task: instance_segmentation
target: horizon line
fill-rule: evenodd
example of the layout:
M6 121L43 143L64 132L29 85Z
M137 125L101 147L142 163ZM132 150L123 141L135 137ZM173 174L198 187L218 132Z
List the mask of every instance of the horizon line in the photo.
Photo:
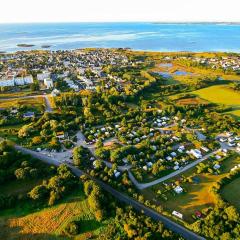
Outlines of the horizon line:
M126 21L122 20L124 21L64 21L52 21L46 22L42 21L36 22L0 22L0 25L9 24L61 24L66 23L66 24L70 23L74 24L83 23L122 23L145 23L164 24L240 24L240 21Z

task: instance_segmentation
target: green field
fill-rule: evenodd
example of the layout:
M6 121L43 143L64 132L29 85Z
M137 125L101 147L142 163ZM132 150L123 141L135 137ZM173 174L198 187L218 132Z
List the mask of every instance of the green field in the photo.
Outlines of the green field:
M240 187L239 189L240 183L240 178L238 178L233 181L225 186L223 188L221 192L222 197L231 204L235 206L238 210L239 212L240 210Z
M10 210L0 211L0 239L16 240L25 239L31 240L32 239L46 240L55 239L70 239L62 234L65 227L69 222L74 221L80 222L80 234L71 239L95 239L101 231L103 231L112 220L111 218L100 223L95 220L94 215L90 212L87 200L81 191L77 191L60 203L52 207L48 207L43 209L31 209L30 204L20 205L15 208Z
M213 103L214 103L223 105L234 108L232 109L234 110L227 113L232 114L240 117L240 93L231 89L230 89L228 85L215 85L217 86L213 86L205 88L196 91L190 92L194 94L195 94L201 98Z
M164 209L170 213L174 210L178 211L183 214L185 222L186 221L192 224L193 220L192 215L198 210L202 211L202 210L215 204L215 199L214 195L210 190L215 183L222 178L225 177L232 167L239 163L239 159L237 158L238 154L233 154L225 159L222 164L222 172L218 175L202 173L196 175L199 180L199 183L179 183L184 188L186 192L181 194L176 194L171 191L165 194L168 199L164 200L158 197L156 193L157 190L164 190L163 185L159 184L152 187L152 189L147 189L142 192L146 198L156 199L157 203L161 205ZM196 168L192 168L184 173L184 176L187 177L191 176L192 174L196 172ZM180 176L176 176L175 178L166 182L173 182L179 179ZM236 198L236 200L240 198Z
M240 106L240 93L232 90L226 85L215 85L217 86L213 86L194 91L192 93L197 95L202 98L208 101L218 104L222 104L230 106Z

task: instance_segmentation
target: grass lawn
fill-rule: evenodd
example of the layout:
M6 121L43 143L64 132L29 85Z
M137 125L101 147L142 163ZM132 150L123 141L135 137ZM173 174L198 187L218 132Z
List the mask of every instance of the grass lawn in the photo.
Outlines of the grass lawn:
M194 91L192 93L197 95L202 98L207 100L208 101L218 104L222 104L224 105L236 107L239 106L240 108L240 93L237 92L232 90L226 85L215 85L217 86L213 86Z
M17 136L17 134L20 128L26 124L18 124L16 125L12 125L0 127L0 137L5 139L5 138L9 140L14 142L18 142L19 140Z
M174 171L175 170L169 169L163 170L160 172L159 172L157 176L155 176L152 174L142 169L136 168L132 168L131 171L134 176L137 180L138 182L142 183L146 183L151 182L155 180L165 176L168 175ZM138 178L138 174L137 174L140 170L141 172L142 179L140 179Z
M217 86L212 86L207 88L199 89L201 90L194 91L191 93L195 94L201 98L213 103L225 105L233 108L233 111L227 112L229 114L236 115L234 116L240 117L240 93L232 90L226 85L215 85Z
M183 187L186 192L181 194L177 194L172 191L168 191L165 195L166 195L168 200L164 200L158 196L155 192L159 189L163 191L164 189L163 184L159 184L152 187L152 189L144 189L143 193L147 199L151 200L154 198L156 203L162 206L166 211L170 213L174 210L178 211L183 214L184 220L190 223L193 222L192 216L196 210L203 210L203 209L214 205L215 203L214 195L210 191L215 182L224 177L229 170L239 162L239 158L237 159L238 154L234 153L225 159L222 163L222 172L218 175L201 173L196 175L199 180L199 183L180 183L180 186ZM196 168L192 168L184 173L185 178L191 175L196 172ZM180 176L175 176L177 177L165 182L173 182L179 179Z
M0 186L0 190L1 194L8 195L22 193L26 193L30 191L32 191L30 190L36 186L36 185L41 184L42 180L43 179L32 179L30 180L24 180L12 181L9 183L4 184Z
M109 219L103 222L98 223L89 209L88 203L83 193L79 190L74 193L62 202L52 207L49 207L32 212L27 209L30 206L17 206L16 209L0 211L0 239L16 240L25 239L31 240L32 239L46 240L53 239L69 239L68 237L60 235L68 222L75 220L80 222L81 233L73 239L87 239L91 236L97 236L108 224L113 219Z
M223 187L222 191L221 189L221 194L223 198L231 204L235 206L238 210L240 213L240 187L239 189L240 183L240 178L236 179L230 183Z

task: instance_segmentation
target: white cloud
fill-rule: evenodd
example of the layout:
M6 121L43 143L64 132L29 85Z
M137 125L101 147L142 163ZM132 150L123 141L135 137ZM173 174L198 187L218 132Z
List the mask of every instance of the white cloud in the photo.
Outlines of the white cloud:
M13 22L78 22L83 21L87 22L108 21L236 21L240 22L240 16L238 12L240 5L240 0L234 0L159 0L93 0L3 0L1 3L0 23Z

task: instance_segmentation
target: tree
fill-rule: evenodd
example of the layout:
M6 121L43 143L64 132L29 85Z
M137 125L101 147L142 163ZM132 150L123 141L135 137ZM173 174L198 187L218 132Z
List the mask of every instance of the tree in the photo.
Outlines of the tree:
M40 88L38 83L36 82L35 82L31 84L30 87L31 91L38 91Z
M29 192L29 197L35 200L43 200L46 196L48 192L48 191L45 185L39 185L35 187Z
M49 206L51 206L55 204L55 203L60 197L59 193L53 190L50 192L50 197L48 203Z
M95 212L95 217L98 222L101 222L104 218L104 210L100 209L96 211Z
M27 178L27 172L24 168L20 168L15 170L15 175L17 179L22 179L22 180Z
M32 127L28 125L25 125L19 130L18 135L21 139L22 138L29 136L33 130L33 128Z
M78 224L74 221L69 223L68 223L66 227L65 228L65 232L70 235L77 235L79 232L79 228Z
M228 217L228 220L237 222L239 219L239 214L236 209L235 207L231 206L228 207L224 209L226 210L224 210Z
M82 166L84 165L84 161L85 161L88 156L89 158L89 153L88 149L85 148L81 146L77 147L75 147L73 151L73 163L78 166ZM90 160L88 159L87 159L88 161Z
M33 136L32 143L34 145L39 145L42 141L42 140L41 136L35 136L34 138Z

